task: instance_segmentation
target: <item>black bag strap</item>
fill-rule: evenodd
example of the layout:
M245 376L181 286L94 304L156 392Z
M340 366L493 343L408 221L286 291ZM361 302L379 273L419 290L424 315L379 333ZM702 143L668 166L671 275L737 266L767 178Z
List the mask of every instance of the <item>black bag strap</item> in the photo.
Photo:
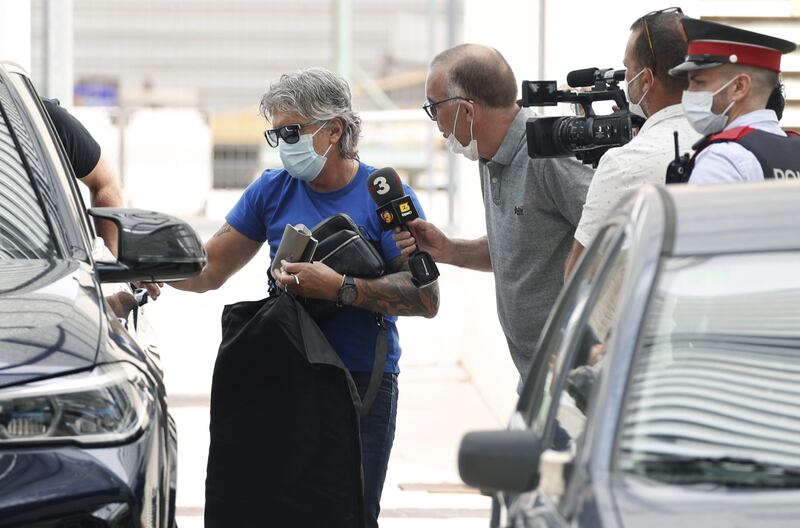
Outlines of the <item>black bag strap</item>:
M382 380L388 353L388 332L383 315L375 313L376 321L379 328L376 339L374 363L365 394L361 404L360 415L366 417L375 399Z

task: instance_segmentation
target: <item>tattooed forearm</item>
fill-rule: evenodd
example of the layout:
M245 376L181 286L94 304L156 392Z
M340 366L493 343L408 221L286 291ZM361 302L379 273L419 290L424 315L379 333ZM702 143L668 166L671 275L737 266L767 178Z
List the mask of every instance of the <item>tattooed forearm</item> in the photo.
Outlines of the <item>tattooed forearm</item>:
M400 271L375 279L356 279L358 293L357 306L379 313L389 315L422 316L430 318L437 314L439 306L439 294L438 283L433 283L421 288L416 287L412 282L410 271Z
M215 238L223 235L228 232L230 232L232 228L229 224L225 223L224 223L218 231L214 234L212 238Z

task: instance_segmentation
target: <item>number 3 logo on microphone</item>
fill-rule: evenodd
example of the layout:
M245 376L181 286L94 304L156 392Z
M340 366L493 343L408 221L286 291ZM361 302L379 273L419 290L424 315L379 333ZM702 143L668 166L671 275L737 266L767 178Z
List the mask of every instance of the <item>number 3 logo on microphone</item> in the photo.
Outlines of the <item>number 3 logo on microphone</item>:
M390 187L385 177L380 176L374 180L374 184L376 188L376 193L379 195L383 195L387 193L390 189Z

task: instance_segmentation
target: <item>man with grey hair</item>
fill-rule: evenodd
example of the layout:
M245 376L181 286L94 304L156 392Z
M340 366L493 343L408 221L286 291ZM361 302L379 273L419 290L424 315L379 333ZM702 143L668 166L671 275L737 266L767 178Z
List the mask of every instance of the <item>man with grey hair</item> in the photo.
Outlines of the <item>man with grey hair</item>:
M396 320L399 315L434 317L438 310L439 295L436 283L418 289L412 282L406 259L397 248L390 232L381 230L367 183L369 176L375 169L358 160L358 143L361 121L352 109L350 91L346 82L326 69L314 68L283 75L271 85L261 101L261 111L272 127L264 133L268 144L279 149L284 168L266 171L246 189L221 228L205 245L209 263L199 276L172 285L181 289L202 292L218 288L252 258L266 241L274 259L286 225L302 223L310 227L337 213L346 213L377 246L387 264L387 274L375 279L344 276L322 262L304 263L281 262L274 277L278 286L303 297L333 301L340 307L332 317L318 322L319 327L350 373L362 399L366 391L374 361L378 330L375 314L383 314L388 333L388 352L381 384L369 412L360 418L365 526L375 528L380 509L379 504L395 430L400 349ZM309 495L295 498L308 511L319 510ZM405 193L413 200L418 211L423 214L413 190L404 184ZM314 490L317 496L336 497L335 490ZM340 526L338 520L328 519L325 525ZM335 483L338 477L332 474L326 482ZM266 457L283 454L265 453Z
M538 339L549 312L563 284L562 270L581 211L592 173L591 169L572 158L532 159L527 154L526 121L535 113L519 107L516 101L517 85L513 71L500 53L495 49L475 44L463 44L442 52L432 61L426 83L426 102L424 109L445 137L449 149L479 163L488 235L474 240L451 239L435 226L423 220L410 223L411 235L405 232L397 233L394 238L404 254L410 254L416 246L430 253L437 262L494 273L498 315L515 365L524 380L532 362Z

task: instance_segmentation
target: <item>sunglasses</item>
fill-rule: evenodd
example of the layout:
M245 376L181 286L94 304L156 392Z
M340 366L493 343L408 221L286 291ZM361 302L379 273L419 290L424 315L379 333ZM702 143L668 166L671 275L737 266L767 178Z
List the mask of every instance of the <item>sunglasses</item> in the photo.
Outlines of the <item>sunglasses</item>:
M317 120L313 120L303 124L291 124L280 127L264 130L264 136L268 144L272 147L277 147L280 139L281 139L288 144L294 144L299 141L301 129L319 121Z
M469 102L473 102L473 100L465 97L457 96L434 102L428 102L422 106L423 110L424 110L431 120L436 120L438 112L437 111L437 106L443 103L454 100L463 100Z
M652 38L649 28L648 19L649 18L662 14L673 13L683 14L681 7L670 7L663 9L650 12L641 17L646 33L649 47L653 61L653 68L656 69L656 58L653 45Z

